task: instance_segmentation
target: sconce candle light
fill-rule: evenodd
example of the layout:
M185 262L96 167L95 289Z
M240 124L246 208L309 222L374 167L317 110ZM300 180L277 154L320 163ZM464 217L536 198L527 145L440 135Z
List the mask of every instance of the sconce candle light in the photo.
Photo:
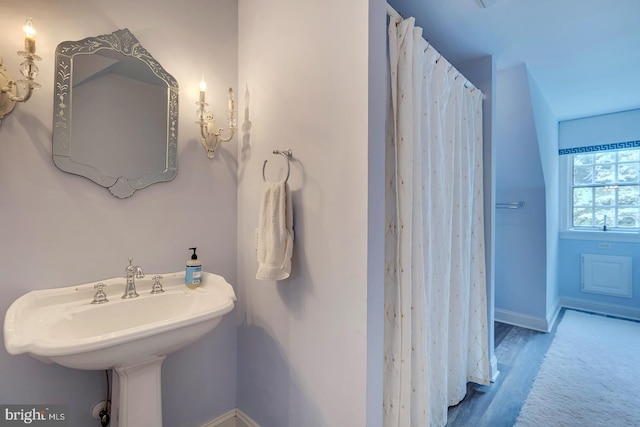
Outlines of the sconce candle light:
M23 28L25 35L24 44L25 50L16 53L25 59L20 65L20 71L24 78L16 81L9 73L3 64L2 57L0 57L0 125L4 117L12 112L16 103L28 101L32 95L34 89L41 87L35 80L38 74L38 68L34 63L42 59L35 54L36 50L35 37L36 32L33 26L32 20L28 18ZM23 86L24 90L23 95L18 95L18 85Z
M236 128L236 124L234 108L233 90L229 87L228 112L228 124L229 128L226 136L223 136L223 129L217 127L214 115L205 108L209 105L205 101L206 83L203 79L200 83L199 101L195 103L198 107L196 114L198 121L195 122L200 126L201 136L201 142L209 158L213 158L217 149L222 142L228 142L233 138Z

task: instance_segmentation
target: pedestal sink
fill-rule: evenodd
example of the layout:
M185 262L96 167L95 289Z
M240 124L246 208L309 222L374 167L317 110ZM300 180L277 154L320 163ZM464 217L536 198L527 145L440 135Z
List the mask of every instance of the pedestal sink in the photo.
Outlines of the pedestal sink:
M162 274L163 293L151 294L153 275L135 281L139 297L130 299L121 299L125 286L125 278L115 278L102 281L109 302L92 304L97 282L61 288L32 291L18 298L7 310L4 325L4 339L7 352L14 355L26 353L46 363L55 363L72 368L90 370L113 369L117 375L113 375L114 388L111 427L162 426L161 395L161 364L167 355L195 341L213 329L220 321L222 316L233 309L236 297L232 287L219 275L203 272L201 286L193 290L184 286L184 272Z

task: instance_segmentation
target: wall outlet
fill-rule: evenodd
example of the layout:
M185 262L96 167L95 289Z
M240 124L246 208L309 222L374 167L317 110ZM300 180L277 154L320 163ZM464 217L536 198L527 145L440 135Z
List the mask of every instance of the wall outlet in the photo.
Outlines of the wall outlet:
M611 243L605 242L598 242L598 248L601 249L611 249Z

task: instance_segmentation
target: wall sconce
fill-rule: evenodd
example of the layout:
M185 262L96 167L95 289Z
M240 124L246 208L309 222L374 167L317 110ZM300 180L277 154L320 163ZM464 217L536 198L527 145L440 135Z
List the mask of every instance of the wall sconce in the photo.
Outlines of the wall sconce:
M205 108L209 105L205 101L206 84L204 78L200 83L199 101L195 103L198 107L196 114L198 121L195 122L200 126L201 134L201 142L209 158L213 158L217 149L222 142L229 142L234 135L236 128L236 121L234 117L234 109L233 90L229 87L228 112L228 125L229 127L227 136L222 136L223 129L217 127L214 115Z
M34 89L41 87L35 80L38 74L38 68L34 63L42 59L35 54L35 36L36 32L31 19L27 19L23 28L25 33L25 50L17 52L18 56L25 57L24 63L20 64L20 71L24 78L16 81L8 72L3 63L2 57L0 57L0 125L4 117L12 112L16 103L29 101ZM24 88L24 94L18 95L18 84Z

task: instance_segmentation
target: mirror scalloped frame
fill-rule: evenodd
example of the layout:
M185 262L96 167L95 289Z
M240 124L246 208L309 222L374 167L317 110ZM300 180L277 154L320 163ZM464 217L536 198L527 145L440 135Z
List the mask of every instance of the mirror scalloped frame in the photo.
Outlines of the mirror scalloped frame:
M75 41L66 41L59 44L56 50L55 61L55 76L53 142L52 154L55 165L63 171L85 177L106 188L117 198L127 198L136 191L155 183L172 180L177 174L178 97L178 83L146 50L129 30L125 28L112 33ZM107 50L137 59L148 66L151 71L167 85L167 123L166 160L164 169L147 173L138 177L110 176L102 172L95 166L74 161L71 156L72 138L72 118L71 110L73 99L73 63L75 55L88 55L96 53L101 50Z

